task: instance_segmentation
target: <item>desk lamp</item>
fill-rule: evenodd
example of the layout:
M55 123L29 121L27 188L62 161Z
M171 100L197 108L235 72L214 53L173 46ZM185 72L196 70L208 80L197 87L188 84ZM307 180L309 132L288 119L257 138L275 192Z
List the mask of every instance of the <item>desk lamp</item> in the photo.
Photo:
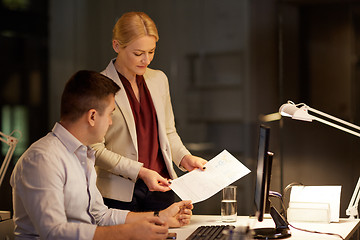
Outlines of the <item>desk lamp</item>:
M292 119L312 122L314 120L318 121L338 129L356 136L360 137L360 133L353 130L358 130L360 131L360 127L351 123L335 117L320 111L312 108L304 104L305 103L296 104L291 101L287 102L280 107L279 112L282 116L291 117ZM348 207L345 213L352 219L359 216L358 211L358 206L360 198L360 177L356 186L352 197ZM338 123L342 124L344 126L328 121L316 116L311 115L308 113L309 111ZM346 128L345 125L353 129Z

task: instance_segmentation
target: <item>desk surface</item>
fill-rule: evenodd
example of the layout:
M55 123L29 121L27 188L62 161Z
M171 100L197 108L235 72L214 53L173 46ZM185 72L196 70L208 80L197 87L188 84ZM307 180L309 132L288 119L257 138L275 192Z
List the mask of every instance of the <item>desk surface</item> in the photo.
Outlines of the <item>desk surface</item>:
M258 222L255 218L251 218L243 216L237 216L237 222L231 223L225 223L221 222L221 217L212 215L193 215L192 219L190 224L181 228L169 229L169 232L177 232L177 240L185 240L198 226L205 225L220 225L249 226L251 228L270 227L274 227L274 222L270 219L266 219L262 222ZM360 219L353 220L345 219L340 219L339 223L332 223L328 224L318 223L294 222L290 223L295 227L314 231L334 233L339 234L345 239L349 239L358 229L360 225ZM288 239L296 239L300 240L309 239L331 240L340 239L339 237L335 236L320 234L310 233L301 231L290 227L291 232L292 236Z

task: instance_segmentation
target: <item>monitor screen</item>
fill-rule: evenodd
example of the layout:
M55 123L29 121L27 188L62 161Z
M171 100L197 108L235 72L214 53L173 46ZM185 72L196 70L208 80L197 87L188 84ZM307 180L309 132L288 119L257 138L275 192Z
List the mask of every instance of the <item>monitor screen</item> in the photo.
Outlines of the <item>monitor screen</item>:
M269 163L268 153L269 145L270 132L270 128L269 128L261 124L260 129L258 147L257 171L256 173L255 194L254 199L256 211L256 215L258 219L258 221L262 221L266 208L267 201L269 188L270 177L269 175L271 170L271 166Z

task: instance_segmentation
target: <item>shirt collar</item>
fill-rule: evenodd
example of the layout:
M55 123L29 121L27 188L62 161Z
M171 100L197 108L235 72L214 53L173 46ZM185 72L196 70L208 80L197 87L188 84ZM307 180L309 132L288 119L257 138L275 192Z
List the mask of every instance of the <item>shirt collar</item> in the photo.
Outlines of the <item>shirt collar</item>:
M68 150L70 152L75 153L77 149L78 149L83 146L85 146L87 150L88 157L91 158L93 154L94 156L95 151L89 147L83 144L65 128L59 123L56 123L53 128L52 131L54 134L63 144Z

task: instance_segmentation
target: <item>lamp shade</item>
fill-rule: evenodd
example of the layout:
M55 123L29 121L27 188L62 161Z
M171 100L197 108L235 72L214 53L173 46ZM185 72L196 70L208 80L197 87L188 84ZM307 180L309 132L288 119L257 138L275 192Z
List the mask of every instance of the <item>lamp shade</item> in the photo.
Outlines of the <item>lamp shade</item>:
M290 117L293 119L305 121L310 121L310 123L313 119L312 116L308 114L308 111L305 105L299 108L294 104L290 103L285 103L287 104L284 104L280 107L279 112L282 116L289 117Z

